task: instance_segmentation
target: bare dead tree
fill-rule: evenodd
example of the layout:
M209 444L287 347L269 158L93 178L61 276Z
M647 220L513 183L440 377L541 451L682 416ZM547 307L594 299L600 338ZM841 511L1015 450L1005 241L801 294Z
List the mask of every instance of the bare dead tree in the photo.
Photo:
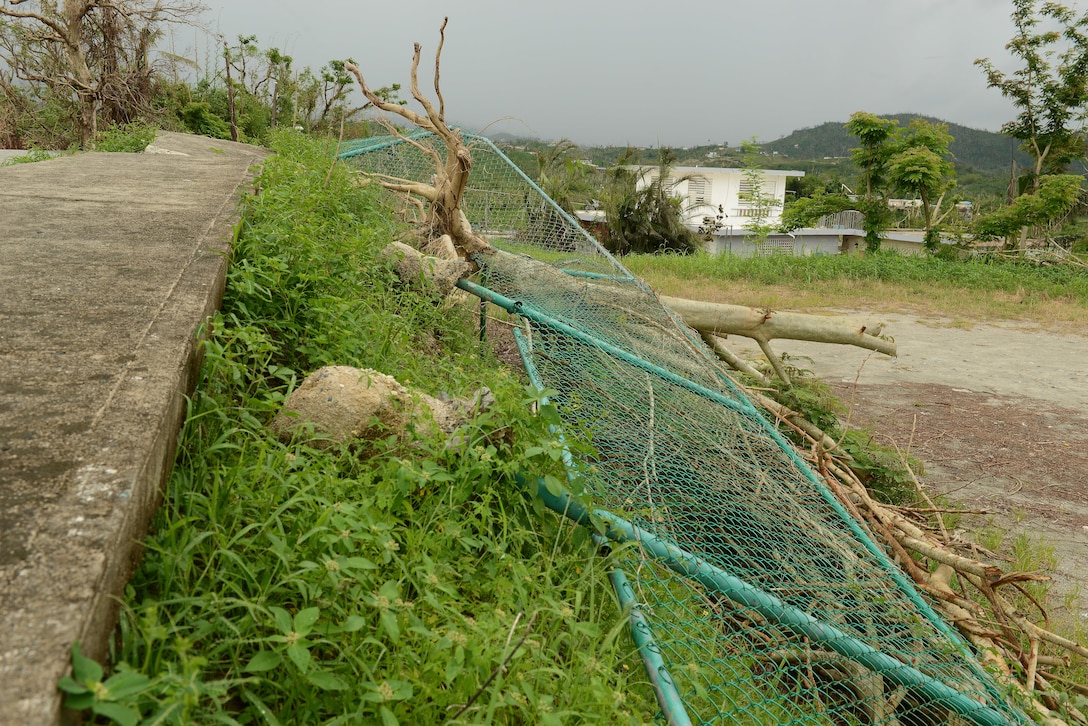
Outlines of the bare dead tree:
M435 53L434 80L437 107L419 90L418 71L422 45L415 43L410 79L410 94L425 110L424 116L403 105L386 101L368 86L358 66L350 62L345 63L345 69L354 75L364 95L375 108L400 117L412 124L439 137L445 145L445 158L433 148L404 136L386 121L386 128L403 141L412 145L434 160L436 172L431 184L385 176L377 177L385 188L423 199L429 203L427 227L431 238L441 246L451 245L458 255L468 260L478 253L492 250L490 244L473 230L461 207L472 163L471 155L459 130L448 126L445 119L445 104L440 85L441 56L448 17L440 27L440 40Z

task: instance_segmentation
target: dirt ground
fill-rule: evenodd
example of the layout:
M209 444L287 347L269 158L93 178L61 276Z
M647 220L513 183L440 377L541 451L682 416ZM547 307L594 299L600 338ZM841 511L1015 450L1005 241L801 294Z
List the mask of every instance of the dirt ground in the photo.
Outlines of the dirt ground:
M948 495L968 508L986 512L966 518L961 527L974 534L987 527L1005 532L1003 549L1008 550L1019 535L1027 535L1036 550L1053 546L1058 564L1051 574L1056 592L1052 614L1088 620L1088 336L1055 334L1032 326L976 324L972 326L901 314L881 316L900 351L896 359L851 347L775 340L775 350L797 357L791 362L829 383L850 409L851 425L878 432L878 437L909 450L926 464L921 480L931 495ZM755 358L760 351L744 339L729 338L732 349Z

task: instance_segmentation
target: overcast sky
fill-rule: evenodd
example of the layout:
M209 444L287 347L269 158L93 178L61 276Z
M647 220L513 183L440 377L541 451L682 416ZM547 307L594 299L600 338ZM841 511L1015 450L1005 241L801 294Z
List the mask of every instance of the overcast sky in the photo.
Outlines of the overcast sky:
M766 142L825 121L844 121L857 109L879 114L917 112L976 128L996 130L1014 115L1009 103L987 85L974 60L986 56L1008 71L1016 68L1004 48L1012 34L1010 0L822 0L642 2L611 0L488 0L384 2L353 0L206 0L208 27L228 37L256 33L262 45L283 48L300 65L316 69L332 58L355 58L373 88L397 82L407 85L413 42L423 43L420 86L431 90L431 72L442 16L450 16L442 60L442 86L450 121L477 127L511 116L490 129L550 139L569 138L580 144L687 145L738 141L755 136Z

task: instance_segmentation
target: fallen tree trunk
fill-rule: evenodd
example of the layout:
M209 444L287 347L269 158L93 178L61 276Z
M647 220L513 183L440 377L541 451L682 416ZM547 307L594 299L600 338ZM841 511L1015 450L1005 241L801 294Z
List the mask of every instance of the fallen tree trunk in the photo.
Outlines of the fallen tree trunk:
M661 296L661 300L682 318L686 324L703 333L714 335L737 335L765 343L777 338L852 345L895 357L896 346L893 340L879 337L884 324L856 324L838 317L826 317L817 315L761 310L747 306L711 303L665 296Z

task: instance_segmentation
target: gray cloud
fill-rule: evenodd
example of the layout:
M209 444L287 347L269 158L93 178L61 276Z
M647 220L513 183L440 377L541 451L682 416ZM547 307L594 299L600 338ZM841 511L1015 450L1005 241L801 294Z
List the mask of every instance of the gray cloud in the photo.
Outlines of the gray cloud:
M919 112L978 128L995 130L1014 115L1011 107L972 64L976 57L989 57L1003 67L1014 67L1004 48L1012 32L1010 3L993 0L916 0L908 4L862 0L780 0L774 3L694 0L684 4L557 0L529 4L475 0L460 2L366 3L341 1L225 0L211 3L210 25L226 36L257 33L263 45L281 46L301 64L316 68L332 58L355 57L372 84L407 83L413 41L424 44L425 89L431 88L430 71L442 16L449 15L441 78L450 119L476 127L513 116L491 128L549 138L567 137L583 144L687 145L758 137L767 140L829 120L844 120L857 109L878 113Z

